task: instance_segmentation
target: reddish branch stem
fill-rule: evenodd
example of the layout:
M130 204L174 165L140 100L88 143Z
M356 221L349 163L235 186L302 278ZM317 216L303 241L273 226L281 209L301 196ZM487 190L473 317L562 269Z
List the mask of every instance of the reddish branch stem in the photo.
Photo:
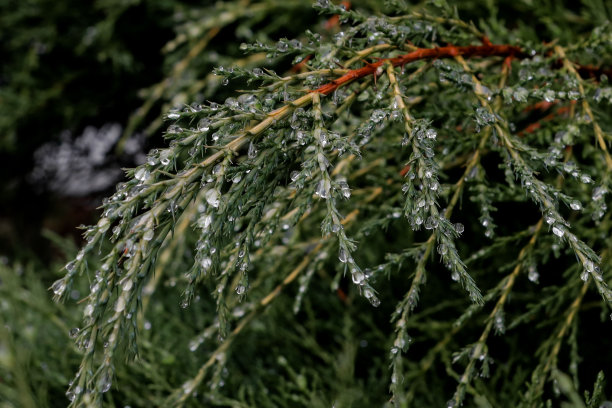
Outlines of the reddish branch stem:
M522 57L526 56L519 47L508 45L500 45L486 44L478 46L451 46L431 48L424 48L396 57L379 59L377 62L368 64L364 67L352 70L346 74L320 87L313 91L325 95L332 93L339 87L344 84L366 76L376 74L378 69L386 63L391 63L394 67L401 66L420 60L446 58L453 58L457 56L470 57L486 57L490 56L517 57Z

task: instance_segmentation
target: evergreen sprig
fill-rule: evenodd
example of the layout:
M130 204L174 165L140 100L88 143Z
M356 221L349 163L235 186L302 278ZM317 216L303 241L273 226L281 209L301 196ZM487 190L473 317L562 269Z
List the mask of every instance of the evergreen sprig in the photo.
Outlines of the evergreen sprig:
M168 113L167 148L151 151L145 164L128 172L129 179L104 203L101 221L85 230L86 245L66 267L67 274L51 286L57 299L65 299L79 275L91 280L82 328L73 332L84 358L69 392L73 406L99 404L110 389L117 364L138 356L140 316L147 313L145 303L163 276L183 289L182 308L189 308L195 299L213 303L217 311L213 322L189 346L195 350L217 330L218 342L196 373L166 397L166 404L181 406L200 391L219 397L217 385L242 332L298 281L300 286L292 301L297 315L306 296L323 296L308 289L318 279L346 298L346 290L358 292L374 307L389 304L394 327L388 333L390 402L406 407L420 390L414 379L428 371L438 358L458 384L447 405L460 407L468 394L485 399L480 389L498 357L490 344L490 332L501 335L552 308L559 315L550 322L556 329L539 347L521 402L522 406L540 406L548 379L556 381L565 393L573 395L571 380L559 371L561 347L566 341L571 347L570 359L577 364L576 328L578 312L592 286L599 294L598 308L609 311L611 302L609 254L610 217L604 197L611 187L612 161L608 149L610 141L605 82L604 70L581 61L585 50L606 48L600 38L609 34L609 26L598 27L597 35L581 37L581 48L556 44L537 45L508 34L508 44L491 42L477 27L462 20L446 5L432 11L407 12L407 6L396 4L395 16L372 16L319 0L317 10L338 16L348 27L329 40L308 32L306 42L282 39L275 45L251 44L241 49L295 57L305 71L283 77L269 70L226 67L214 71L226 81L242 80L258 86L220 104L210 102ZM436 296L449 300L456 280L469 298L465 311L446 319L444 337L433 336L416 324L421 306L426 313L433 303L426 296L428 279L436 279ZM538 287L538 268L551 268L552 258L563 259L559 276L549 277L552 293ZM536 223L522 221L514 209L494 212L497 202L524 207L536 216ZM532 126L531 105L544 101L553 113ZM370 234L382 238L381 230L402 225L399 235L369 248ZM158 268L164 257L188 258L190 269ZM424 357L409 352L415 335L437 342L421 341ZM479 336L466 341L454 338L470 324ZM401 283L401 296L392 295L387 278ZM520 297L516 288L524 273L530 285ZM88 262L93 255L103 262L96 272ZM483 236L466 244L463 234ZM523 243L518 254L507 242ZM509 300L516 295L516 305L509 311ZM594 62L609 62L609 53ZM519 232L507 218L516 218ZM563 302L554 298L564 292Z

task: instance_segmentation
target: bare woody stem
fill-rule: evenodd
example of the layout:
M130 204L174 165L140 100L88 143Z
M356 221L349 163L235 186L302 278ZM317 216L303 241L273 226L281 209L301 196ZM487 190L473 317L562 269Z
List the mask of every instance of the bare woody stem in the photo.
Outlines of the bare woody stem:
M389 63L394 67L401 66L420 60L448 58L454 58L458 56L471 57L487 57L491 56L512 57L522 58L527 55L518 47L509 45L500 45L487 44L479 46L452 46L429 48L422 48L400 56L389 58L384 58L360 68L352 70L340 77L312 91L321 94L328 95L344 84L366 76L382 74L381 73L384 64Z

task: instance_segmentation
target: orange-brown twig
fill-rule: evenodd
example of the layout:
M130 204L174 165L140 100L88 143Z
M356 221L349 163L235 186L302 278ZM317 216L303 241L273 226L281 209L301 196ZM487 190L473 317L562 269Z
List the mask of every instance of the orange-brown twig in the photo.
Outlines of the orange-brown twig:
M363 77L371 75L377 75L377 71L386 63L390 63L394 66L402 66L420 60L446 58L453 58L457 56L472 57L502 56L505 57L523 57L525 55L519 47L508 45L499 45L488 44L479 46L450 46L418 49L412 52L397 57L389 58L382 58L361 68L355 69L340 77L312 91L325 95L332 93L339 87L344 84Z

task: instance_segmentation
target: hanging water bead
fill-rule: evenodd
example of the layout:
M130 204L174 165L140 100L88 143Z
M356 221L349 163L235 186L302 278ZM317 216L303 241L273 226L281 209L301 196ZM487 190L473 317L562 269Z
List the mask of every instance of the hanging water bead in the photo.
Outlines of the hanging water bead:
M135 179L145 182L150 176L150 171L143 167L139 168L134 174Z
M570 208L573 210L578 211L582 209L582 205L579 200L575 200L570 203Z
M202 119L198 122L197 129L202 132L207 132L210 128L210 120L203 118L205 119Z
M73 339L77 337L80 331L80 329L78 328L72 328L69 332L69 337Z
M168 119L172 119L172 120L180 118L180 114L176 112L170 112L167 116Z
M365 278L365 274L362 271L358 270L354 270L352 273L352 280L354 284L360 285L364 282Z
M532 282L537 283L539 279L539 274L537 270L535 265L530 265L528 269L528 279Z
M426 134L427 138L431 139L435 139L437 137L437 133L436 130L432 129L428 129L426 132Z
M459 234L462 234L464 231L464 225L460 223L456 223L454 226L455 231Z
M364 296L365 296L367 300L369 300L372 305L372 306L377 307L380 305L380 300L376 296L371 288L367 287L364 291Z
M170 125L167 130L167 133L172 134L180 133L183 129L178 125L175 124L171 125Z
M220 203L220 197L219 199L220 194L218 190L214 189L209 189L205 194L205 198L208 204L215 208L218 208Z
M243 285L238 285L235 289L235 290L238 295L241 295L245 293L246 289L247 288Z
M258 151L254 143L251 141L249 145L247 155L249 159L254 159L257 155Z
M339 257L340 262L345 263L346 263L348 259L348 255L346 250L345 250L342 246L339 251Z
M558 237L561 238L564 236L565 232L562 226L558 225L554 225L552 228L552 232Z
M330 181L326 179L321 179L323 180L320 180L315 191L315 194L321 198L325 199L329 198L331 185L330 186Z
M152 229L148 229L143 235L143 239L146 241L150 241L153 239L154 235L154 230Z
M111 387L112 383L112 380L110 375L106 373L100 377L97 384L98 388L98 389L101 393L105 393L109 391Z
M62 296L65 291L66 287L66 285L63 279L55 281L52 285L51 288L53 292L56 296Z

